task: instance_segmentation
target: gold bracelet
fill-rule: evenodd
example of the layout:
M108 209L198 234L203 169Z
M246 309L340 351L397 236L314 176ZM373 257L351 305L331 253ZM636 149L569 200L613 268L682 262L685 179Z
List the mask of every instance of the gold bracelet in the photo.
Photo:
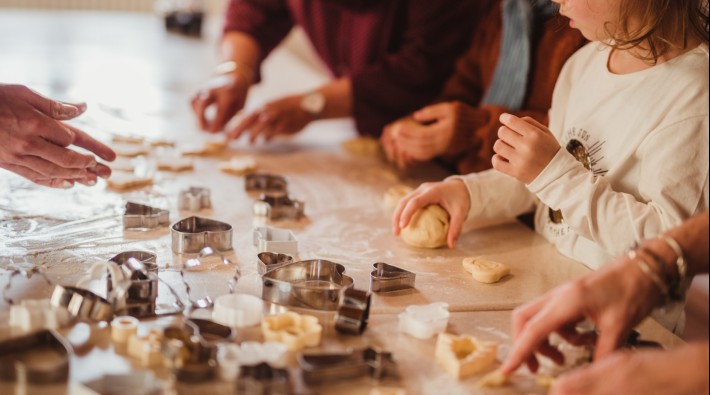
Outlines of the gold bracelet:
M254 76L254 70L250 67L245 65L245 64L230 60L225 62L221 63L215 67L214 72L219 75L228 74L237 71L244 77L248 78L249 80L253 80Z
M669 292L668 286L665 284L658 274L651 269L648 263L642 256L637 253L637 250L630 250L628 253L628 258L635 261L644 274L646 274L654 283L658 287L661 292L663 297L666 298Z

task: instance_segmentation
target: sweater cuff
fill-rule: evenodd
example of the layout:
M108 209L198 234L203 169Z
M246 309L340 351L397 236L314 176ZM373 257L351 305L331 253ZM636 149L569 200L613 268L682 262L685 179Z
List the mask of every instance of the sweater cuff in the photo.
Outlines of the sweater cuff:
M572 155L561 147L548 164L533 181L526 185L528 190L538 196L538 198L550 207L554 209L561 209L553 202L549 202L545 197L546 191L560 182L564 174L572 170L581 165Z

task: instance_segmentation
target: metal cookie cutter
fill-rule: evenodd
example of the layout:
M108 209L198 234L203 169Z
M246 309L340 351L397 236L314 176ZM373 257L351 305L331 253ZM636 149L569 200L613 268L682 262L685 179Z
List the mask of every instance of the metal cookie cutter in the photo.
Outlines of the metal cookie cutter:
M298 361L304 381L309 384L332 383L344 380L368 377L378 379L397 376L397 369L391 353L378 350L370 347L363 349L351 350L346 353L304 354L299 354Z
M371 296L369 292L359 290L352 288L344 288L341 292L339 305L335 317L335 328L338 332L349 335L360 335L366 328L369 315Z
M245 181L245 191L271 192L286 192L288 185L287 180L283 176L264 173L254 173L246 175Z
M420 339L427 339L439 333L443 332L446 328L450 314L448 308L448 304L443 302L439 302L426 305L412 305L407 307L404 312L398 314L399 322L399 331Z
M186 325L194 326L194 333L198 333L204 342L213 343L224 341L230 341L235 337L236 333L232 328L206 319L190 318L185 321Z
M279 253L294 256L298 256L298 242L292 230L269 227L258 227L254 229L253 236L253 243L256 249L257 253L268 252Z
M208 188L196 187L191 187L185 190L184 190L179 193L178 204L180 210L199 211L202 209L208 209L212 207L210 196L210 191Z
M262 275L270 271L283 266L288 265L294 262L294 258L292 256L279 253L267 252L262 252L257 255L257 270L260 275Z
M262 299L282 305L320 310L332 311L338 308L341 289L353 287L353 279L343 274L345 270L345 266L326 260L307 260L286 265L267 272L263 276Z
M69 376L69 368L71 353L71 346L64 341L54 330L42 330L42 331L20 337L16 337L0 342L0 380L7 381L25 382L36 384L44 384L66 382ZM54 351L60 355L60 359L55 363L48 363L44 361L38 366L33 366L23 361L21 356L23 352L42 348Z
M114 311L113 306L109 301L98 295L88 290L82 288L67 286L56 285L50 299L51 306L66 308L72 316L77 317L91 321L111 321Z
M226 251L232 249L232 236L233 230L232 226L226 223L210 219L193 216L182 219L171 226L172 246L172 251L179 254L186 253L197 253L205 247L209 246L218 251Z
M150 303L154 304L158 294L158 268L156 255L152 253L144 251L125 251L109 259L109 261L116 263L124 274L124 275L131 283L126 296L126 305ZM107 289L111 291L111 280L107 284Z
M416 274L412 272L393 266L383 262L378 262L372 265L376 269L372 271L370 277L370 288L372 292L388 292L412 288L414 288Z
M304 201L292 200L287 193L262 193L260 199L254 203L254 215L267 217L271 220L287 219L298 220L304 216Z
M7 296L7 294L11 287L13 282L13 278L19 275L27 279L31 279L34 274L38 274L44 279L47 284L51 286L52 284L51 280L47 276L39 267L33 267L29 269L17 269L13 270L10 274L7 282L2 292L2 295L5 302L12 306L15 303L13 299Z
M164 330L164 335L162 340L161 351L167 363L178 381L189 382L200 382L208 380L212 378L216 369L216 348L203 341L194 325L184 325L181 327L169 327Z
M236 395L251 395L255 394L266 395L290 395L292 392L288 370L275 368L272 367L266 363L261 363L257 365L242 366L237 382Z
M127 202L125 208L125 212L123 216L123 223L124 229L151 229L170 224L169 223L169 212L170 211L132 202Z

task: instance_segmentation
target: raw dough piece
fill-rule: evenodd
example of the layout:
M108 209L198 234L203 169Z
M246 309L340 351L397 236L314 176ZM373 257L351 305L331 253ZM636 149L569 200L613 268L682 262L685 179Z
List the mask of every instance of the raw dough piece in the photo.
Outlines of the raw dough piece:
M556 379L556 378L552 376L542 375L536 375L535 380L536 384L541 387L549 388L550 387L555 383Z
M399 184L401 185L396 185L388 189L385 193L383 199L383 204L386 209L392 212L396 207L399 201L402 198L408 194L413 191L413 188L405 185Z
M494 370L486 375L477 382L477 387L481 388L485 387L492 388L497 388L508 384L508 376L504 374L499 370Z
M153 178L144 176L138 176L132 173L124 172L113 172L109 179L107 181L108 187L113 189L120 190L126 190L141 187L148 186L153 184Z
M175 145L175 141L164 139L154 139L156 140L151 140L147 142L153 147L174 147Z
M113 143L134 144L143 145L144 143L144 138L140 136L129 136L119 135L115 135L111 138Z
M375 387L370 390L369 395L406 395L406 391L404 389L395 387Z
M298 314L293 312L287 312L279 315L266 317L262 320L261 329L265 341L276 341L287 345L290 351L296 351L306 347L314 347L320 344L322 331L322 327L315 316Z
M242 157L233 157L228 161L224 161L219 164L219 169L224 172L230 174L241 176L252 172L256 170L256 162L254 158L250 156L246 156Z
M220 153L226 149L227 145L227 141L207 141L200 145L190 147L182 150L182 154L186 156L209 156L216 155Z
M510 268L505 264L498 262L475 257L469 257L464 259L462 263L465 270L469 272L476 281L488 284L494 283L506 276L510 274Z
M111 147L117 156L131 157L135 157L143 155L147 155L149 152L149 148L143 145L131 144L124 144L113 144Z
M159 170L179 172L179 171L192 170L194 167L194 162L192 158L182 157L177 158L171 157L166 157L157 159L156 164Z
M459 336L443 333L438 334L435 352L435 357L438 363L453 377L459 379L471 376L480 373L493 363L497 356L497 343L493 342L484 342L480 341L474 337L465 335Z
M113 162L105 163L104 164L112 169L112 171L118 171L133 172L136 166L133 158L124 157L118 156Z
M437 248L447 245L446 239L449 227L449 213L439 205L430 205L417 211L412 217L407 227L401 230L402 239L408 244L415 247L430 248Z
M371 137L358 137L351 139L344 142L342 144L343 149L349 153L356 155L365 156L379 156L383 153L381 144L380 144L379 140Z

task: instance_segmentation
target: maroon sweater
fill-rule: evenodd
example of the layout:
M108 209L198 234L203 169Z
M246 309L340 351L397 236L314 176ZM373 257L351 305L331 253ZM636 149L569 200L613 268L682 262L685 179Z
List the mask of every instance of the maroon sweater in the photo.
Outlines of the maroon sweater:
M295 24L302 26L317 52L335 77L351 77L353 92L353 115L359 132L366 135L379 136L384 125L413 111L432 101L452 72L457 58L466 48L480 12L491 0L361 0L357 1L339 0L231 0L227 10L224 31L240 31L251 35L260 44L262 60L278 45Z

